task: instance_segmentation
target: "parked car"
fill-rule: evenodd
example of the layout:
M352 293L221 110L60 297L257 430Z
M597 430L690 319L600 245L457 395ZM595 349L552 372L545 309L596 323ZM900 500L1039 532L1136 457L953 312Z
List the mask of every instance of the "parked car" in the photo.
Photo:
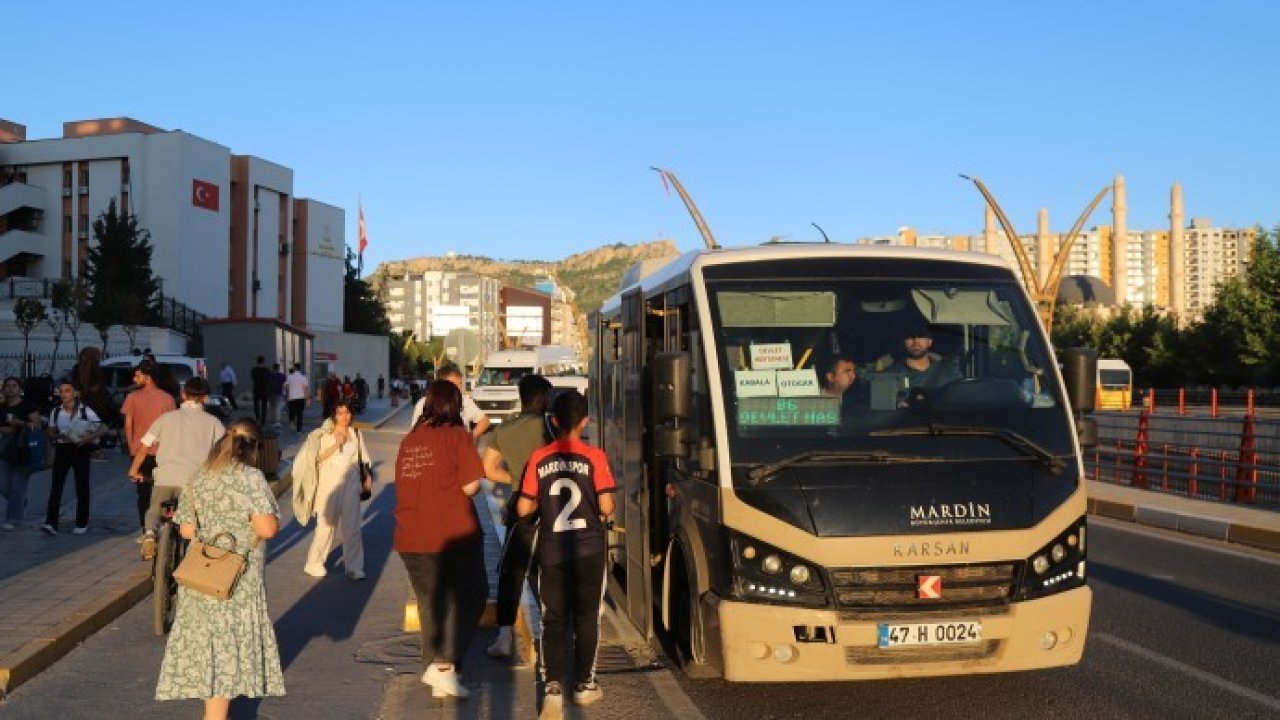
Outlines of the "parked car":
M115 356L104 360L101 365L104 372L108 397L114 408L119 409L123 404L125 397L135 388L133 380L134 369L144 358L139 355ZM156 363L170 370L180 386L194 376L206 377L206 367L204 359L178 355L156 355ZM205 401L205 410L225 422L231 418L231 406L229 400L220 394L211 394Z

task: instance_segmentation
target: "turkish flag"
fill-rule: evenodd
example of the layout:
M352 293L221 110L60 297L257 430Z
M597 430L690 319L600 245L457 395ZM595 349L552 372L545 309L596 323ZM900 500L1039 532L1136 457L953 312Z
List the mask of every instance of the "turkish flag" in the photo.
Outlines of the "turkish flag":
M358 209L358 254L362 255L368 243L364 216L361 202Z
M215 184L193 179L192 198L192 205L214 211L219 211L219 186Z

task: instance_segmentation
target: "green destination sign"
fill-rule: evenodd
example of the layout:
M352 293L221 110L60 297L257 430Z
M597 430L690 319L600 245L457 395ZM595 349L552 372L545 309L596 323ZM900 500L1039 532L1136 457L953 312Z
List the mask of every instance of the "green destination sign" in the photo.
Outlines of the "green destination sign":
M834 426L840 424L840 397L805 397L783 398L766 397L764 398L739 398L737 417L739 426Z

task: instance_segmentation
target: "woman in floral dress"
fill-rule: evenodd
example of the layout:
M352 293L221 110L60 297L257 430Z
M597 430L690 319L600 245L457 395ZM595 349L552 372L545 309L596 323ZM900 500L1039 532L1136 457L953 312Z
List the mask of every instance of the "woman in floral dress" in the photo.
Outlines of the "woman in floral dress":
M176 616L167 644L156 692L157 700L204 699L206 720L227 717L232 697L278 696L285 693L277 642L268 609L264 589L265 548L260 541L274 536L278 529L278 505L262 473L253 466L260 436L258 425L249 419L232 422L226 435L214 446L209 459L182 492L174 522L180 523L182 537L212 541L220 532L234 534L237 549L244 554L249 547L247 568L230 599L224 601L180 586L178 593Z

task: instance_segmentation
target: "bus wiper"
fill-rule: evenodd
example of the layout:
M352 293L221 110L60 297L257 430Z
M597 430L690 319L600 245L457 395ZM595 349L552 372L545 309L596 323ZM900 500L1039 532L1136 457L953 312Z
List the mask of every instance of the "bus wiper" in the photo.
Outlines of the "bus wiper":
M760 465L746 472L749 481L753 486L789 467L805 463L831 461L888 463L893 462L915 462L928 460L924 458L896 455L884 450L864 451L844 451L821 450L803 452L769 463Z
M1061 472L1066 465L1061 459L1042 446L1014 431L1003 428L933 424L923 426L909 427L869 432L868 436L899 436L918 435L977 436L998 438L1010 446L1037 460L1045 467L1055 473Z

